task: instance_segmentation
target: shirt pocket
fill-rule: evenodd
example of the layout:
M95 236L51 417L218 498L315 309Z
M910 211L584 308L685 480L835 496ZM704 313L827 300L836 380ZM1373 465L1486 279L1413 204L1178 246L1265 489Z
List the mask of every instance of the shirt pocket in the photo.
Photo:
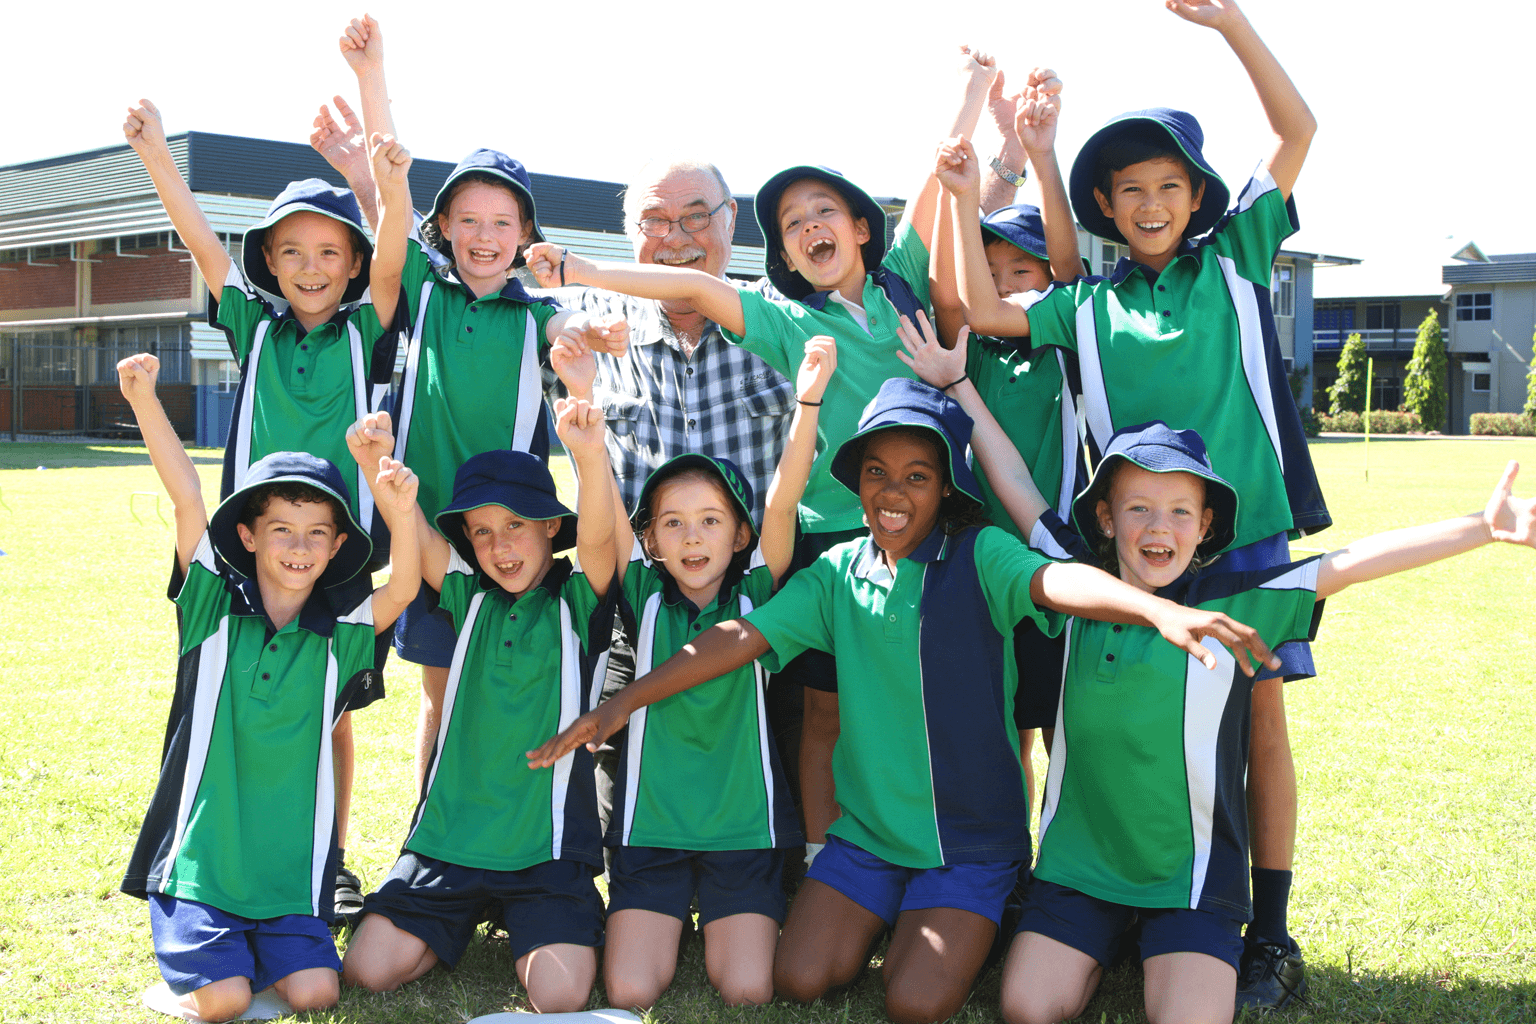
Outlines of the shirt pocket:
M639 428L641 418L646 412L648 404L644 398L612 391L594 389L594 396L603 406L607 426L614 437L625 440L627 447L632 447Z
M775 374L766 380L750 382L754 390L749 390L736 397L750 417L785 416L792 412L796 402L793 382Z

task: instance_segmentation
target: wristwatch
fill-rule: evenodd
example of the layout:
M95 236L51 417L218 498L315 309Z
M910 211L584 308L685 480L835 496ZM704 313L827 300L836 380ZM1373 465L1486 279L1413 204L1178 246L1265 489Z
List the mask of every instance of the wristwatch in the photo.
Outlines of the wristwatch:
M1027 179L1027 167L1020 173L1016 174L1003 164L995 154L990 161L991 168L1004 180L1016 188L1021 187Z

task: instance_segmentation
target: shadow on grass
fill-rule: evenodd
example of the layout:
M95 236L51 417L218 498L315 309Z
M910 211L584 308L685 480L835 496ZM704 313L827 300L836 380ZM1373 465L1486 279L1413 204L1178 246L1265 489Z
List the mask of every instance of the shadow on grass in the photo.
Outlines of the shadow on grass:
M45 468L50 469L94 467L147 466L151 464L147 450L141 446L116 446L73 444L16 442L12 443L0 443L0 470ZM189 448L188 453L195 465L220 465L223 459L223 449L211 448Z

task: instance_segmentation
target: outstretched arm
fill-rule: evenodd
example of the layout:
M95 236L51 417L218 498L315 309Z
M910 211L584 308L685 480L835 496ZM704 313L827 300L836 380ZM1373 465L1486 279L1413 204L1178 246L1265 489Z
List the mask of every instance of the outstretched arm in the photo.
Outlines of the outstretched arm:
M1301 169L1317 126L1314 116L1292 81L1233 0L1166 0L1168 9L1187 21L1214 29L1222 35L1250 76L1276 139L1275 147L1266 165L1284 197L1289 198Z
M806 487L814 461L820 407L825 390L836 367L837 353L835 340L828 336L815 336L805 344L805 357L797 373L796 388L797 403L787 441L768 492L760 539L762 553L777 588L789 566L793 551L798 504Z
M724 675L751 662L771 648L760 632L744 619L736 619L712 627L661 665L626 687L541 746L527 752L530 768L550 767L561 757L583 744L593 751L624 724L633 712L684 690Z
M663 300L674 299L687 300L696 310L737 336L744 334L744 319L739 291L727 281L697 270L653 265L590 261L552 243L535 243L525 250L526 261L541 287L550 288L574 284L582 284L643 298Z
M223 287L230 268L229 256L175 165L167 143L161 116L156 106L148 99L141 99L138 106L129 108L123 128L128 143L140 157L179 236L190 251L208 289L216 295Z
M324 103L312 123L314 130L310 136L310 146L340 174L357 199L361 210L371 229L378 231L379 217L370 161L362 126L352 109L341 95L335 95L333 101L345 124L338 124Z
M134 413L154 467L173 504L175 521L178 567L185 573L208 524L200 479L154 391L161 362L155 355L142 353L124 359L117 364L121 392L128 401Z
M1517 461L1509 461L1483 512L1436 523L1375 534L1324 555L1319 564L1316 596L1321 600L1352 584L1372 580L1458 555L1489 543L1503 542L1536 547L1536 499L1518 499L1511 493L1519 468Z
M411 229L412 215L408 179L411 155L396 139L375 133L370 141L372 167L379 205L375 244L370 271L370 293L376 316L381 324L389 325L393 323L400 292L400 283L406 259L407 239Z
M954 203L951 215L958 288L967 323L978 333L1001 337L1015 337L1029 334L1028 318L1024 310L1012 302L999 297L986 260L977 201L979 182L974 149L967 140L956 138L941 144L936 159L935 173Z
M603 598L616 577L621 580L628 555L633 546L633 535L627 518L618 514L614 498L617 488L605 443L604 409L583 400L563 397L555 403L556 433L571 455L578 475L577 531L577 553L583 573L597 596Z

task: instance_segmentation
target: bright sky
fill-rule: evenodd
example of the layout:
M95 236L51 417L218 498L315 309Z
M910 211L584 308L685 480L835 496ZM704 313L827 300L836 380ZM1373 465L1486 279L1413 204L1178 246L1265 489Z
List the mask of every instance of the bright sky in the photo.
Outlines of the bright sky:
M835 0L742 4L672 0L664 4L593 2L464 4L384 2L370 7L384 28L395 117L402 139L418 156L453 161L479 145L505 150L538 172L623 181L649 155L686 150L718 163L736 192L750 192L783 166L807 161L837 167L874 194L909 197L926 171L959 96L953 54L961 40L994 52L1017 82L1037 63L1054 67L1066 83L1058 152L1065 170L1086 135L1115 113L1159 104L1196 113L1207 133L1206 153L1234 190L1269 148L1267 127L1247 77L1217 34L1179 20L1155 0L919 4L900 0L881 6ZM1345 0L1311 3L1248 0L1244 8L1310 104L1321 125L1296 191L1303 228L1288 246L1382 261L1442 261L1467 238L1489 252L1536 251L1536 211L1524 178L1536 154L1530 99L1530 40L1536 36L1536 3L1512 0L1465 5ZM356 6L311 0L260 4L142 3L83 8L61 3L16 4L7 12L5 69L11 92L3 164L121 143L120 123L126 103L145 95L161 106L171 134L191 129L304 143L317 105L338 91L355 100L355 83L335 43Z

